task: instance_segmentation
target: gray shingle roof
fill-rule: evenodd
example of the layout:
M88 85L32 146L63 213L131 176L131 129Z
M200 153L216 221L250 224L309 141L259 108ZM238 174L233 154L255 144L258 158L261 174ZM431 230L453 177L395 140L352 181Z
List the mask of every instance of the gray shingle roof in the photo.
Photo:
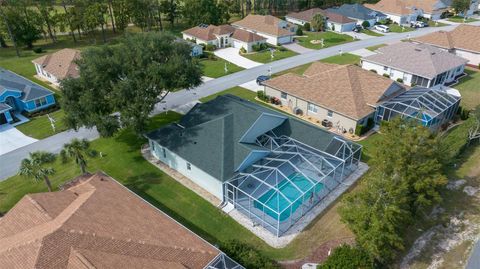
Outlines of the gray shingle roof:
M362 58L362 60L390 67L399 70L427 78L432 79L439 74L463 65L467 63L467 60L444 51L432 46L423 44L415 44L408 42L400 42L395 44L387 46L377 49L377 54Z
M2 68L0 68L0 94L5 90L17 90L22 92L21 100L26 102L40 98L48 95L53 94L53 92L31 81L12 72Z
M232 95L223 95L209 102L197 105L176 124L172 124L149 133L145 136L172 151L187 161L216 178L224 181L229 179L234 175L235 171L253 149L258 149L257 145L239 142L242 137L247 131L263 113L267 113L288 118L279 126L272 130L277 136L286 135L321 150L325 149L334 136L329 132L295 118L289 117L267 108Z
M335 13L342 15L346 17L353 18L360 20L369 20L374 19L378 17L386 17L386 15L380 12L371 9L359 4L344 4L341 6L327 9L327 11Z
M11 109L12 108L8 105L4 103L0 103L0 111Z

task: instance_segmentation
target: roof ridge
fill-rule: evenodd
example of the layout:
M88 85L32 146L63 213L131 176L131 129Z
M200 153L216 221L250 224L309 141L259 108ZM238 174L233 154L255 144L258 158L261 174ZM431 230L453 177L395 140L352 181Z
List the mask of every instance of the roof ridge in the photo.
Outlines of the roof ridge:
M26 199L28 199L34 206L36 208L42 213L50 217L51 219L51 217L45 209L34 199L33 198L30 194L26 194L28 195L25 195Z
M366 102L364 98L362 88L361 81L358 76L358 74L355 69L350 68L349 64L346 67L348 80L349 84L349 88L353 95L353 103L355 111L359 112L359 105ZM358 91L356 90L355 85L359 85L360 86L360 90Z

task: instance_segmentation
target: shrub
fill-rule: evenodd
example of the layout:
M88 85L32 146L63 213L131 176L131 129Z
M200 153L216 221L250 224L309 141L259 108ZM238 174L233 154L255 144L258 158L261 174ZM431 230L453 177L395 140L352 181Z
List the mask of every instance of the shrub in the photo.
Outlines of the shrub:
M303 36L303 30L299 27L298 29L297 27L296 34L298 36Z
M461 120L467 120L469 117L470 112L469 110L464 108L465 107L460 106L457 111L457 113L459 116Z
M57 99L57 103L49 107L48 108L33 112L22 111L21 114L28 118L36 117L48 114L56 111L60 109L60 107Z
M280 267L276 262L264 256L256 249L252 246L248 244L243 243L236 240L230 240L220 246L221 250L227 254L231 258L238 262L246 268L258 269L262 268L269 269L276 269Z
M43 48L41 47L35 47L34 49L33 47L33 52L38 54L43 52Z
M371 26L369 22L367 21L363 21L362 23L362 27L366 29L370 27Z
M265 94L264 91L260 90L261 91L257 91L257 97L261 100L263 100L265 98Z
M398 78L396 81L400 83L403 83L403 79L402 78Z
M311 26L310 23L306 22L308 23L306 23L303 25L303 29L306 31L310 31L311 30Z
M208 51L214 51L216 48L217 47L213 44L208 44L205 46L205 50Z
M360 136L364 133L363 132L364 126L361 124L357 124L355 130L355 135Z
M360 268L364 269L375 268L375 264L372 258L368 254L367 252L359 247L355 246L345 245L345 244L334 249L332 253L323 264L318 266L318 269L335 269L339 268L346 269L356 269Z
M369 70L374 73L376 73L378 72L374 69Z
M240 53L244 54L248 52L246 50L243 46L242 48L241 46Z
M281 46L277 49L280 51L287 51L287 49L285 47Z
M384 73L383 76L389 78L390 78L390 75L386 73Z

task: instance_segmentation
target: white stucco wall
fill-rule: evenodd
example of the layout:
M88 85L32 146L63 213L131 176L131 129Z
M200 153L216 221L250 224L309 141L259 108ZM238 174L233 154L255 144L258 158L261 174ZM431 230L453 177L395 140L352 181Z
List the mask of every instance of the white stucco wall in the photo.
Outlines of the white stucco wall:
M187 164L188 162L179 156L167 149L162 147L157 143L151 140L149 142L151 150L154 143L154 156L167 165L173 169L177 171L189 179L221 200L223 200L223 183L207 173L198 168L194 164L190 164L190 170L187 169ZM165 149L166 158L164 158L162 149Z
M182 34L182 38L185 40L195 40L195 43L200 45L201 44L212 44L216 46L218 46L218 44L216 40L207 41L205 40L199 39L193 36L183 33Z

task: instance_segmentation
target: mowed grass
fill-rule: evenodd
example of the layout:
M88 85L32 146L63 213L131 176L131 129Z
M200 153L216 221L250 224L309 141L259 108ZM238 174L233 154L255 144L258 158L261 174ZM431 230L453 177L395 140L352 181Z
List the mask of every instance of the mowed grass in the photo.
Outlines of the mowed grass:
M213 78L216 78L231 74L239 71L243 70L243 68L217 57L216 57L212 59L200 59L200 64L203 70L205 76ZM227 67L227 72L225 72L225 64Z
M480 70L475 70L470 68L465 70L468 75L465 77L461 78L458 84L451 86L460 91L462 96L461 105L468 109L473 109L480 105Z
M416 29L406 26L401 26L397 24L391 24L387 26L390 28L390 32L398 33L414 31Z
M321 62L337 64L343 65L348 64L359 64L361 58L360 56L348 53L345 53L341 55L338 55L323 59Z
M478 21L477 19L469 18L468 17L465 21L463 16L454 16L447 19L447 20L452 22L461 23L468 23Z
M350 42L354 41L353 37L344 34L340 34L333 32L304 32L305 37L299 37L295 38L299 41L298 44L307 48L314 49L320 49L329 47ZM311 41L316 40L321 40L322 38L324 41L324 47L321 46L321 44L312 44Z
M372 46L365 48L371 51L375 51L380 48L388 45L385 44L381 44L373 46Z
M199 99L199 101L203 102L207 102L214 99L218 96L227 94L231 94L242 98L253 102L257 102L257 100L255 100L256 94L255 92L249 90L239 86L238 86L231 88L203 98Z
M49 114L49 116L55 120L55 131L53 131L50 121L46 115L39 116L31 118L28 122L16 126L17 129L26 135L40 140L60 132L62 132L68 129L65 124L64 119L64 110L58 110Z
M275 49L273 53L273 59L272 57L272 53L268 50L264 50L264 51L245 54L242 54L242 56L256 62L263 63L267 63L283 59L297 55L298 54L294 52L289 50L284 50L282 51L278 49Z
M376 36L376 37L380 36L384 36L383 34L375 32L369 29L364 29L360 32L371 36Z

